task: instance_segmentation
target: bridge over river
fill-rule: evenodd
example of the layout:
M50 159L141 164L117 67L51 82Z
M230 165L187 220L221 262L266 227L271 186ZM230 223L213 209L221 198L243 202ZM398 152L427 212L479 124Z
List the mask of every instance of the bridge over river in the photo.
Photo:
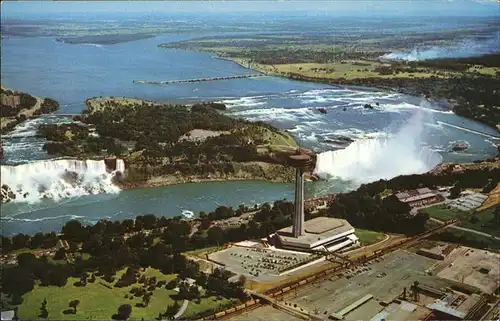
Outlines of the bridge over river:
M211 81L228 80L237 79L250 78L263 77L267 76L264 74L249 74L245 75L228 76L220 77L199 78L193 79L176 80L160 81L152 81L138 80L134 80L133 83L138 84L148 84L163 85L183 83L187 83L202 82Z

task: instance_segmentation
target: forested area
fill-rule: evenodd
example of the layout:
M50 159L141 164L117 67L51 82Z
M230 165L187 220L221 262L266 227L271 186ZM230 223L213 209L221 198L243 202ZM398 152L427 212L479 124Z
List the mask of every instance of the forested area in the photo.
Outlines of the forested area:
M200 271L198 264L187 259L182 253L194 246L190 243L191 223L178 218L170 219L163 217L158 218L152 215L144 215L132 220L127 220L120 222L100 221L92 226L85 226L75 220L67 222L62 230L63 235L61 239L68 242L69 248L60 247L53 257L42 256L38 258L30 252L24 252L17 255L17 266L2 268L2 293L9 296L6 303L12 305L20 305L23 300L22 296L34 289L35 283L39 282L40 286L65 286L70 276L80 279L73 285L84 288L87 283L94 283L98 277L115 287L124 287L139 283L145 286L131 289L132 296L143 297L143 305L147 306L150 298L154 293L155 289L163 287L170 290L179 285L181 289L175 300L200 298L201 293L178 283L187 278L196 279L196 285L206 289L206 296L218 296L243 300L247 297L240 282L228 282L232 274L217 269L207 275ZM54 246L53 235L39 233L32 237L20 234L10 239L2 237L2 247L6 251L10 245L12 249L41 246ZM154 279L141 277L139 271L149 267L160 270L165 275L175 274L179 279L168 283ZM119 279L114 275L123 268L129 268ZM149 235L144 233L144 229L159 229ZM83 259L81 254L87 254L89 259Z
M239 119L234 119L220 112L226 105L218 103L202 103L191 106L155 105L146 103L130 105L121 105L113 101L107 101L102 108L95 108L81 116L76 117L80 122L71 124L49 125L40 125L38 135L49 140L43 147L49 154L64 156L84 157L112 155L127 158L127 180L132 181L145 180L154 175L158 176L177 173L189 175L207 175L213 173L235 174L239 169L237 163L253 161L278 162L270 154L267 147L264 153L258 151L258 146L274 146L273 137L288 144L295 144L292 139L271 126L261 123L253 123ZM190 133L193 129L208 130L212 133L201 138L191 137Z

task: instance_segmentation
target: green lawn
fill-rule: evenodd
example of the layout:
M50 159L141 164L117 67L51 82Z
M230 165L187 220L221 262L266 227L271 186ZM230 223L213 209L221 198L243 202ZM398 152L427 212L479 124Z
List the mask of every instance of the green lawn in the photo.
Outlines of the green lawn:
M486 210L474 213L474 217L478 220L477 221L473 220L464 220L461 222L461 226L467 228L473 229L499 237L500 237L500 225L493 222L493 217L494 207L491 207Z
M356 228L355 233L355 234L359 239L362 246L364 246L376 243L383 240L385 237L384 233L382 233L374 231L361 229Z
M189 317L195 314L206 310L215 308L220 307L227 304L231 302L231 300L223 298L220 299L220 300L215 297L209 297L207 298L202 298L198 304L196 301L193 301L189 302L188 306L183 316L188 317ZM204 291L202 291L202 294L204 294Z
M205 259L205 254L208 254L219 251L224 249L226 247L223 245L219 245L221 246L213 246L200 249L198 249L190 251L183 253L189 256L202 258Z
M466 220L468 216L468 213L457 209L452 208L448 208L444 205L440 204L441 205L437 205L429 207L424 208L419 210L420 212L427 213L430 217L445 221L452 219L464 219Z
M452 208L448 208L444 205L435 205L435 206L424 208L419 211L427 213L431 217L444 221L451 219L459 219L461 227L472 229L500 237L500 226L495 224L493 221L493 217L494 207L491 207L485 210L473 213L475 219L471 219L471 213L458 210Z
M393 193L392 189L385 189L384 191L379 194L381 198L382 198L392 195Z
M163 288L157 288L151 298L149 305L145 308L134 307L136 303L142 302L142 298L133 297L133 299L124 298L133 286L142 286L138 284L122 288L114 288L110 289L99 283L109 284L98 277L94 283L89 283L84 287L76 287L72 285L79 279L69 278L66 286L60 288L55 286L43 287L36 285L34 290L23 296L24 301L19 308L19 315L21 319L38 319L42 300L47 299L48 319L56 319L77 320L94 319L109 320L113 314L117 312L118 305L127 303L133 306L131 319L136 320L143 318L147 320L152 320L157 317L160 312L165 312L168 306L174 302L170 296L177 292ZM193 314L203 310L217 306L229 301L225 299L217 301L214 297L202 298L199 304L190 302L186 313ZM158 270L149 268L143 273L149 277L155 276L159 280L172 280L176 275L164 275ZM63 314L64 310L69 309L68 302L76 299L80 301L76 314ZM117 272L115 278L117 281L125 271L125 269Z
M454 243L458 243L458 244L471 247L491 250L496 251L500 251L500 241L495 240L491 238L476 234L471 232L459 230L449 228L431 236L430 239L435 240Z

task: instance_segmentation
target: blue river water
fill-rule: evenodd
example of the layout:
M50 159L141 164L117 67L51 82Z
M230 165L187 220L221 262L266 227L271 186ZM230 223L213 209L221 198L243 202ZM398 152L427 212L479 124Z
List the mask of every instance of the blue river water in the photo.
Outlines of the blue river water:
M251 120L261 120L290 131L302 145L322 153L337 148L323 138L333 136L343 136L361 142L345 153L337 155L337 159L357 161L361 158L370 160L372 153L379 153L363 141L393 133L411 141L418 135L418 144L427 147L440 154L444 161L470 161L496 155L496 147L492 139L440 124L445 122L496 135L494 130L478 123L464 119L420 97L410 97L395 93L376 90L364 90L293 81L276 77L268 77L170 85L166 86L133 84L134 80L156 81L251 74L255 72L228 61L219 59L212 54L160 48L159 44L204 36L208 33L172 33L141 40L110 45L86 44L70 44L56 41L56 36L9 36L2 39L1 81L3 86L43 97L52 97L60 103L61 107L58 113L80 113L84 107L84 99L97 96L122 96L159 101L184 103L202 100L222 101L227 104L231 115ZM93 223L100 218L121 219L147 213L170 216L180 215L184 211L209 211L220 205L254 204L292 197L292 185L252 181L244 181L189 184L157 188L126 190L116 194L84 196L55 202L47 199L36 203L12 203L2 205L3 234L57 230L70 218L77 218L87 223ZM34 136L39 123L60 122L60 118L47 116L18 126L12 134L2 137L5 154L2 166L21 164L49 157L40 149L44 142ZM312 196L352 189L360 183L337 177L330 180L307 184L306 195ZM470 148L464 153L451 152L451 146L458 141L466 141ZM398 145L393 144L382 151L382 156L389 157L398 151ZM418 115L418 130L401 130L410 123L414 123ZM364 103L379 104L373 111L363 108ZM388 170L368 167L371 174ZM316 111L319 106L329 110L326 115ZM405 173L405 168L401 167L392 174Z

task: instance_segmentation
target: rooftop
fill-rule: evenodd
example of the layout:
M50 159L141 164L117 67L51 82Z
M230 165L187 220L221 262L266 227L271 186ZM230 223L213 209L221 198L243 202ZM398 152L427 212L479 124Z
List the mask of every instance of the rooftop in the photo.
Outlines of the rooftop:
M311 247L315 243L323 241L325 242L336 238L335 237L354 229L346 220L327 217L318 217L304 222L305 235L295 238L292 235L292 226L280 229L277 232L282 242L289 243L294 243L298 245Z
M434 196L436 195L428 188L419 188L419 189L400 192L395 194L397 198L401 200L406 202L411 201L422 199Z

